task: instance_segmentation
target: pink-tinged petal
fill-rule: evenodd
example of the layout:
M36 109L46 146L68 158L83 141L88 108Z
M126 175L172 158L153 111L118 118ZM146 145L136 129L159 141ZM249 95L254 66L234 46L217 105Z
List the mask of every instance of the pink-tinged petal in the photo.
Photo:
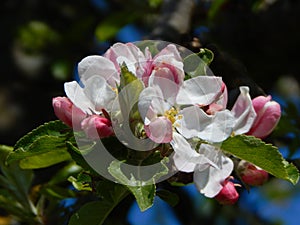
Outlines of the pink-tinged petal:
M252 105L251 96L250 98L249 92L249 88L245 86L241 86L243 87L240 87L240 92L241 92L236 101L231 111L236 119L236 123L234 127L234 131L236 135L241 134L247 133L249 131L253 124L256 117L256 113Z
M170 120L165 117L157 117L157 118L153 120L148 124L150 125L145 125L145 127L144 128L147 135L151 140L157 143L169 143L172 139L172 132L173 134L172 124Z
M95 107L90 100L85 94L84 91L76 81L71 81L73 82L66 82L64 85L64 89L67 96L73 103L76 106L84 112L89 114L90 113L94 111L95 111Z
M194 182L199 192L210 198L214 197L222 190L223 186L222 184L225 180L231 173L233 169L234 165L231 159L227 157L219 150L213 146L204 144L201 144L200 151L204 153L206 157L207 157L218 165L218 167L209 166L205 169L199 165L196 166L194 173Z
M254 108L257 113L261 111L264 108L265 104L266 104L271 101L271 97L270 95L268 96L259 96L253 99L252 100L252 104Z
M54 97L52 101L53 106L56 116L63 122L76 130L80 130L80 124L82 120L86 117L86 113L85 113L74 105L68 98L64 97Z
M221 95L217 101L216 100L216 104L220 105L224 108L222 109L226 109L227 104L228 100L228 93L227 88L224 82L222 84L222 88Z
M120 71L120 66L118 65L122 65L124 63L126 64L129 70L133 73L137 75L137 77L141 77L144 72L144 68L140 65L145 63L146 59L143 53L138 47L131 43L125 43L127 44L120 43L116 43L109 49L107 51L104 55L104 56L112 61L117 69Z
M116 93L112 90L111 86L109 86L104 78L98 76L94 76L86 80L84 90L85 95L88 97L94 106L94 107L96 111L100 111L103 109L105 109L109 111L116 97Z
M262 139L268 136L274 129L277 125L280 119L281 115L281 110L280 106L277 102L273 101L269 101L272 99L271 98L270 96L267 97L261 96L258 97L252 100L252 103L255 110L257 114L257 116L253 125L248 133L248 134Z
M170 143L175 152L174 158L173 159L176 167L179 171L186 172L191 172L193 168L195 168L196 165L200 165L205 168L211 165L213 166L217 166L216 164L209 159L203 154L199 154L196 150L192 148L190 144L184 137L179 134L175 132L173 134L173 139Z
M215 115L209 115L205 113L202 109L197 106L191 106L183 109L179 114L179 118L175 123L177 130L186 138L198 137L204 140L214 143L221 142L228 138L231 134L235 123L235 119L234 118L229 110L225 110L215 113Z
M170 44L163 49L153 58L153 62L154 68L168 68L173 74L173 78L172 78L177 84L181 85L183 81L185 76L183 68L183 64L182 59L175 45L174 44Z
M174 105L176 98L178 92L180 87L173 79L173 75L171 71L167 68L160 68L162 69L154 70L153 72L149 79L149 86L156 87L158 87L161 91L163 97L165 101L167 101L170 105Z
M88 117L81 122L81 126L84 132L86 133L87 137L93 140L97 140L97 139L111 136L114 132L113 131L112 125L110 120L104 117L97 115L92 115Z
M173 61L174 60L179 61L177 62L182 62L182 59L179 52L174 44L169 44L163 49L154 57L154 61L157 62L161 62L163 61L170 62L169 60ZM170 57L171 56L173 57Z
M165 112L171 108L171 104L167 103L164 98L163 94L160 88L158 87L148 87L143 90L140 94L139 99L138 106L141 117L144 122L146 121L150 121L159 115L163 115ZM148 124L147 122L145 123Z
M78 65L78 71L80 78L84 84L86 80L87 80L93 76L99 76L104 78L108 83L110 85L113 87L116 87L116 84L119 84L120 80L119 72L118 71L113 63L108 59L104 57L96 55L92 56L89 56L84 58Z
M176 102L181 105L208 105L215 101L217 97L218 96L219 96L222 89L222 81L221 77L209 76L199 76L187 80L185 81L184 82L180 89L177 97Z

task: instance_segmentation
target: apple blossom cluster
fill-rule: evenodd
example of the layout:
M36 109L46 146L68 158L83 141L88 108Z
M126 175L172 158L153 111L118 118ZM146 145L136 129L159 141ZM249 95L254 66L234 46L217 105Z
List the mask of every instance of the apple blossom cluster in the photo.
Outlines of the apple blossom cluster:
M186 76L184 68L184 62L175 44L170 44L153 56L147 47L144 52L132 43L116 43L102 56L95 55L84 58L78 65L80 84L75 81L65 83L64 87L67 97L57 97L53 99L53 105L56 116L63 122L77 131L83 130L87 137L93 140L109 137L115 137L113 122L111 115L120 90L122 71L123 66L142 83L143 87L138 97L137 108L142 126L141 138L147 138L160 145L169 145L174 151L172 162L178 171L193 173L193 180L199 192L210 198L214 198L223 204L232 204L236 202L239 196L231 174L235 168L243 184L252 185L262 185L268 178L268 173L245 161L240 161L237 166L233 163L232 156L225 154L221 148L222 142L231 136L243 134L264 138L270 134L278 122L281 114L279 104L271 100L271 96L261 96L251 99L248 86L240 86L240 93L232 109L227 109L227 88L221 77L198 74L194 76Z

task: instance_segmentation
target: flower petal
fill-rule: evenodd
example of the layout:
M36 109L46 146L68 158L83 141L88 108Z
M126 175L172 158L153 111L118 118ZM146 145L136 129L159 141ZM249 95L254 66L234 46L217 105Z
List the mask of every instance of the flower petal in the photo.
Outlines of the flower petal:
M148 124L150 125L145 125L145 131L148 137L153 141L157 143L169 143L172 139L172 124L170 120L165 117L161 116L163 117L158 117L153 120Z
M213 115L209 115L205 113L202 109L197 106L190 106L181 110L179 118L175 123L177 130L186 138L198 137L204 140L214 143L223 141L231 135L235 122L234 118L229 110L225 110L217 112Z
M103 109L105 109L109 111L112 105L112 104L116 97L116 93L112 90L111 86L108 85L105 79L99 76L94 76L86 80L84 90L85 95L87 96L92 103L95 109L95 110L100 111Z
M200 165L206 167L210 165L217 166L217 165L202 154L197 153L195 149L193 149L186 139L178 133L174 132L173 135L173 139L170 143L173 148L175 152L174 158L173 158L175 165L179 171L187 172L191 172L193 168L194 169L196 165Z
M116 43L109 49L107 51L103 56L109 59L114 63L115 67L119 69L119 65L121 65L124 63L126 64L129 70L133 73L137 75L137 77L141 77L144 72L144 66L140 66L143 65L146 61L146 59L143 53L138 47L131 43L125 43L127 44L120 43Z
M141 117L147 125L146 120L150 121L159 115L163 115L165 111L170 109L171 105L166 102L164 98L163 94L160 88L156 86L157 87L150 87L146 88L140 93L138 105L139 110Z
M211 198L215 196L220 192L222 188L222 184L226 178L230 175L233 169L233 164L232 160L224 155L220 150L213 146L205 144L201 144L200 148L208 158L214 161L219 167L219 168L211 166L208 167L203 170L203 166L202 168L201 165L197 165L194 172L194 182L198 190L207 197Z
M159 88L162 94L164 100L168 102L170 105L174 105L178 91L180 86L173 80L173 76L172 71L171 71L167 68L160 68L162 69L154 70L153 72L149 79L149 86Z
M199 76L187 80L185 81L184 82L180 89L177 97L176 102L181 105L193 105L197 104L202 106L203 105L208 105L213 102L220 93L222 89L222 81L221 77L209 76Z
M78 65L78 71L80 78L85 85L85 83L86 79L87 80L91 77L96 75L104 78L108 83L110 85L113 87L117 87L116 86L120 81L120 77L118 72L114 64L108 59L102 56L94 55L93 56L89 56L84 58Z
M76 106L86 113L90 114L91 112L92 111L90 110L95 111L95 109L94 105L90 100L85 94L83 90L80 86L76 81L71 81L73 82L68 82L64 83L64 89L67 96L73 103Z
M256 117L256 113L253 107L250 95L249 94L249 88L245 86L241 86L240 88L240 92L241 92L236 101L231 111L236 119L236 122L234 128L235 135L247 133L250 129L252 126L254 122Z

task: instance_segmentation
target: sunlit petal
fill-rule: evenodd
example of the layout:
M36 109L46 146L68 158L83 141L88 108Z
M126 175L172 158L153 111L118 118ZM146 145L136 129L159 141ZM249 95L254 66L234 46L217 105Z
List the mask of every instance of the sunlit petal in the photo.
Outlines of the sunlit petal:
M153 141L157 143L169 143L172 139L172 124L170 120L169 120L165 117L157 117L147 125L145 127L145 131L148 137Z
M254 108L253 109L251 98L249 94L249 88L245 86L241 86L243 87L240 87L240 92L241 92L236 101L231 111L236 119L236 124L235 122L234 130L235 134L243 134L248 132L252 126L256 117L256 114Z
M87 80L93 76L99 76L104 78L108 83L110 85L115 88L117 83L118 84L120 80L118 71L117 70L113 63L108 59L102 56L94 55L93 56L89 56L84 58L78 65L78 71L80 78L83 83Z
M184 82L180 89L177 97L176 102L181 105L192 105L196 104L201 105L207 105L213 102L219 94L222 89L222 80L220 77L210 76L199 76L187 80L185 81Z

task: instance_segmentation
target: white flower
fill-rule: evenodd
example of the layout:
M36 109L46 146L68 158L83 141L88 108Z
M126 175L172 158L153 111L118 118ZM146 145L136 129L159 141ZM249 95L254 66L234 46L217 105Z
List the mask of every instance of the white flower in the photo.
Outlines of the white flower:
M207 115L197 107L194 107L193 111L188 108L183 109L181 124L179 131L183 136L173 132L173 138L171 144L175 152L174 159L174 163L179 171L188 172L194 172L194 182L199 192L204 194L207 197L214 197L221 191L223 182L231 173L233 169L233 163L231 159L224 154L220 148L212 144L201 144L198 150L188 142L185 138L190 139L194 137L202 137L202 139L207 140L214 137L222 139L222 137L227 138L225 134L228 132L232 131L236 134L242 134L248 132L254 122L256 115L252 105L248 87L240 87L241 92L229 115L227 111L220 111L211 117L207 117ZM200 128L205 125L205 121L210 130L206 129L204 131ZM199 117L199 115L207 119L203 119L196 121L192 118ZM227 126L226 122L230 122L230 126ZM219 114L219 118L215 116ZM205 132L210 131L209 134Z

